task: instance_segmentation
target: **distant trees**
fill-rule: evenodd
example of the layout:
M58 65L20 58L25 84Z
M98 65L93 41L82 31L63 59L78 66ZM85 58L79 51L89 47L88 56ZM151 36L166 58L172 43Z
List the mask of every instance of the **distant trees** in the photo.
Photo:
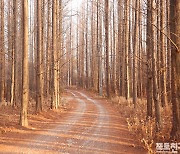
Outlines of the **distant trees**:
M89 74L93 71L93 83L98 82L98 89L96 84L92 84L87 88L98 91L101 96L102 94L102 90L107 97L117 94L124 97L128 100L133 99L134 108L137 105L138 99L147 98L147 120L155 116L157 131L161 129L162 119L161 113L163 108L170 106L170 102L175 102L175 95L178 90L174 82L178 82L174 80L175 71L177 74L179 66L176 58L179 56L176 51L176 56L168 57L177 47L177 39L179 35L175 28L175 24L171 24L171 33L172 41L170 38L169 19L173 19L173 23L175 19L170 16L170 4L174 1L151 0L141 1L143 0L130 1L132 0L125 1L121 0L117 1L94 0L91 2L84 2L83 6L88 4L89 7L96 6L91 13L93 17L87 16L78 16L78 19L83 22L88 20L84 18L90 18L89 24L83 24L76 29L79 36L77 40L78 49L77 56L81 62L79 63L79 67L73 67L77 72L81 72L81 83L77 86L86 87L84 80L88 70ZM174 108L173 111L175 123L177 123L178 109L178 103L173 103ZM94 49L86 51L87 45L84 39L90 33L93 40L87 44L90 47ZM97 69L90 66L98 66L98 76L96 79L94 75ZM95 20L97 24L90 29L86 27L93 23ZM92 60L97 58L98 62L98 65L94 65L94 61ZM175 68L175 62L177 62L176 67L174 70L174 75L169 72ZM88 68L83 66L88 62L90 62ZM172 89L171 89L174 84L174 93L170 94ZM96 43L96 50L92 47ZM178 12L178 7L176 7L175 11ZM80 13L83 14L84 10L82 9ZM104 22L100 21L103 16ZM171 47L170 43L174 40ZM85 29L89 31L85 33ZM76 80L80 80L78 76ZM174 58L173 63L171 60Z

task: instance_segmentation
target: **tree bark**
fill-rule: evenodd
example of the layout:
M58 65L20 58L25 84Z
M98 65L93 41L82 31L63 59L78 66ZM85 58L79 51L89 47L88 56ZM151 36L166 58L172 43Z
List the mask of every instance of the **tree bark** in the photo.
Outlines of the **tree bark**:
M42 71L42 10L41 6L42 4L41 0L38 0L37 7L37 26L38 30L37 31L37 65L36 69L37 67L36 83L36 112L41 112L42 110L43 95L43 91L42 76L43 76Z
M156 36L156 31L155 33L156 29L155 27L156 25L156 4L155 0L150 0L152 1L151 6L151 10L152 12L151 17L152 15L151 20L151 25L152 23L151 30L152 36L151 40L152 38L152 44L151 42L152 48L152 68L153 72L152 70L153 84L153 97L155 108L156 125L156 130L159 131L161 127L161 114L160 110L159 93L158 87L157 70L157 52L155 48Z
M57 52L58 52L56 47L57 43L56 40L57 42L56 38L57 28L57 0L54 0L53 3L53 18L52 16L53 22L52 36L53 42L53 60L52 64L53 74L52 73L53 77L52 93L51 96L52 96L51 103L51 108L53 109L57 109L58 107L58 102L57 95L58 97L57 90L58 92L57 81L58 76L57 70L58 72L58 67L56 66L58 66L57 62L58 62L57 56Z
M166 46L165 40L166 42L165 37L167 36L163 35L166 33L165 28L166 26L165 21L166 23L165 18L166 20L165 15L166 17L165 11L166 7L165 9L165 0L160 0L161 11L160 15L161 13L161 20L160 24L161 30L160 37L161 43L160 41L161 45L161 56L160 60L161 64L161 71L160 69L161 75L161 79L160 77L161 85L160 83L161 87L161 102L163 107L167 105L167 95L166 90L167 92L166 87L166 70L165 59L166 61L165 57L166 51L165 44Z
M99 0L97 0L97 43L98 59L98 91L100 96L102 96L103 91L102 88L102 58L101 47L100 47L102 43L101 40L102 40L101 37L101 33L102 29L101 27L102 21L100 19L101 17L99 15L100 11L99 10Z
M23 59L22 68L23 74L22 83L22 97L20 119L20 125L26 127L28 126L28 121L27 117L28 111L29 94L29 82L28 59L28 0L24 0L22 1L23 5L23 37Z
M152 36L151 29L151 0L148 0L147 3L147 35L146 33L147 37L146 43L147 42L146 46L147 50L147 78L146 94L147 100L147 118L152 117L152 100L153 102L152 97L153 97L152 90L152 57L151 53L152 51L151 40Z
M1 3L1 25L0 29L1 27L0 43L0 103L4 101L5 97L5 51L4 42L5 44L4 39L4 0L2 0Z
M106 49L105 48L106 52L105 50L106 54L106 91L107 97L110 97L109 84L109 0L106 0L105 3L105 35Z
M126 17L125 21L126 19L125 36L125 43L126 41L125 46L125 96L127 100L130 98L130 88L129 73L129 0L127 0L125 3L125 19Z
M135 13L135 21L134 36L134 47L133 52L134 50L133 55L133 101L134 107L136 107L137 97L137 60L138 44L138 36L139 36L138 34L139 30L138 32L139 27L138 23L139 15L139 0L136 0L135 9L136 10Z
M171 133L172 136L176 136L179 137L180 135L180 95L180 25L180 1L178 0L171 0L170 3L170 24L171 40L174 42L171 42L171 68L172 81L171 85L172 89L171 98L172 105L173 119L172 123L173 125Z

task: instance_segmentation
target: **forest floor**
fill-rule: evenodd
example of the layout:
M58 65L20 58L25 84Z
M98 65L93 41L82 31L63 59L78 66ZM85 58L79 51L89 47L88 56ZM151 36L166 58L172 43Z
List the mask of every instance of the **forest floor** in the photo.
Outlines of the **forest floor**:
M128 127L125 118L120 115L119 113L106 99L97 97L95 94L86 91L80 90L71 90L64 92L62 97L64 104L60 109L55 111L47 110L37 115L33 111L33 106L32 104L29 113L29 128L25 128L18 126L19 113L18 109L13 109L7 106L0 106L0 153L8 154L11 153L26 153L30 154L41 153L74 153L72 154L81 153L94 153L101 154L99 153L120 154L146 154L147 152L141 145L135 137L128 131Z

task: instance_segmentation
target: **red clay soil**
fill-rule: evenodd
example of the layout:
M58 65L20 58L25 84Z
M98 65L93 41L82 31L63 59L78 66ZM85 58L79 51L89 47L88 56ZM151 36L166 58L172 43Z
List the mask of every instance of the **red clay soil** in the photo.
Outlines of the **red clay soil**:
M0 107L0 153L26 153L30 154L39 153L46 154L55 153L73 153L71 154L85 153L106 154L104 153L113 154L145 154L147 153L135 138L128 130L126 121L120 115L107 101L106 99L96 97L94 94L85 91L79 90L67 90L67 92L63 95L63 99L66 103L62 109L55 111L49 110L38 115L33 114L33 112L30 112L29 117L29 128L23 128L18 125L19 114L18 113L18 109L12 109L9 107Z

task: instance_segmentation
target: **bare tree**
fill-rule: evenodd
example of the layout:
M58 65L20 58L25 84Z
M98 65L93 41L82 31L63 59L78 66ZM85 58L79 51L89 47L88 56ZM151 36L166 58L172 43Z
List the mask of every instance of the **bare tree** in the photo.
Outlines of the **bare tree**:
M42 48L43 44L42 43L42 1L40 0L38 0L37 5L37 29L38 27L37 34L37 65L36 69L37 67L36 82L36 110L37 112L41 112L42 110L43 94L43 86L42 79L43 81L42 65L43 61L42 60L43 53Z
M110 97L109 84L109 0L106 0L105 3L105 34L106 50L106 91L107 97Z
M28 126L27 112L28 108L29 96L29 80L28 63L28 0L23 0L22 4L23 4L23 36L23 63L22 68L23 72L22 89L22 101L20 117L20 125L25 126L25 127Z
M180 92L179 94L180 88L180 36L180 13L180 1L176 0L171 0L170 3L170 20L171 20L170 24L171 40L172 40L171 45L171 51L172 51L171 55L172 61L171 59L171 64L172 68L171 69L172 81L171 85L172 89L172 98L171 103L172 101L173 118L173 122L172 133L171 131L172 136L179 136L180 128Z
M1 3L1 24L0 29L1 27L0 43L1 44L0 47L0 102L3 102L5 97L5 52L4 43L5 45L4 38L4 0L2 0Z

